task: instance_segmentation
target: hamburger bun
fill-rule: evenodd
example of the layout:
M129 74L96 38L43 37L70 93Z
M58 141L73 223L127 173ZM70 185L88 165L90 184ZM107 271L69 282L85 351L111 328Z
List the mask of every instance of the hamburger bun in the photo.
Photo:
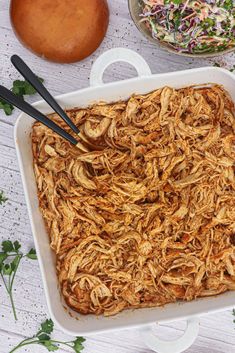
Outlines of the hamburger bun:
M109 19L109 12L106 0L24 0L11 0L10 14L13 28L20 41L28 48L38 55L49 60L62 63L69 63L79 61L85 58L94 52L100 45L106 33Z

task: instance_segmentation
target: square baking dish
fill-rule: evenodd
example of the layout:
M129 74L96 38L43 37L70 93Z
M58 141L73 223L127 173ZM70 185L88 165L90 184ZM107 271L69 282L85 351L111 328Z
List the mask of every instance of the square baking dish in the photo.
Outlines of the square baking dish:
M66 305L61 298L58 286L55 265L55 256L49 245L49 239L38 204L37 189L33 169L33 161L31 143L31 131L34 120L23 113L19 117L16 123L14 132L16 148L29 216L41 271L47 303L51 317L58 326L68 334L78 336L124 328L145 326L155 322L163 322L189 318L214 311L224 310L235 305L235 292L227 292L216 297L205 298L187 302L179 302L162 307L123 311L113 317L97 317L93 315L84 316L71 310L64 310ZM135 93L143 94L167 85L176 88L193 85L203 85L209 83L215 83L223 85L235 102L235 76L225 69L210 67L201 68L162 74L152 74L147 64L140 55L128 49L116 48L106 52L97 59L92 68L90 80L91 87L55 97L63 108L85 107L93 103L101 101L111 102L126 99ZM118 61L125 61L133 65L136 69L138 74L137 78L106 84L101 81L105 69L111 64ZM44 113L52 113L51 108L42 100L33 105ZM67 313L72 311L72 317Z

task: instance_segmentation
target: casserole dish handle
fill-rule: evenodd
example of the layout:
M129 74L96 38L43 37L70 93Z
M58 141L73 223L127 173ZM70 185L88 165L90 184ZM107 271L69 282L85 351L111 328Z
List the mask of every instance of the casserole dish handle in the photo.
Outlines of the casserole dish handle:
M199 329L199 317L192 317L187 320L187 327L184 333L181 337L177 339L172 341L168 341L162 340L158 338L153 334L152 330L152 326L146 326L141 329L141 334L145 343L149 348L158 353L179 353L183 352L189 348L193 343L198 335Z
M151 71L146 61L139 54L132 50L125 48L114 48L107 51L100 56L98 58L94 63L91 70L90 77L90 85L95 87L104 85L103 76L104 72L108 66L114 63L119 61L126 62L134 66L137 72L139 77L147 76L151 75Z

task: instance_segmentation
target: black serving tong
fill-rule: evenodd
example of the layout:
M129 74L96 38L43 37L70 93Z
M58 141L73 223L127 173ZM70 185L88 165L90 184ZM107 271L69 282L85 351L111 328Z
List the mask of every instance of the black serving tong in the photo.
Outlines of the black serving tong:
M41 96L52 108L67 124L77 135L79 132L79 130L64 111L59 105L49 92L38 78L27 65L19 56L15 55L14 54L11 58L11 62L15 67L21 74L35 89Z
M71 135L47 117L20 97L16 95L6 88L0 85L0 97L9 103L18 108L24 112L48 127L65 139L85 152L89 151L85 147ZM35 89L41 96L53 109L67 124L78 136L82 138L82 135L79 130L76 126L64 111L55 100L45 87L40 81L37 77L20 57L14 54L11 58L12 63L15 67L22 75Z

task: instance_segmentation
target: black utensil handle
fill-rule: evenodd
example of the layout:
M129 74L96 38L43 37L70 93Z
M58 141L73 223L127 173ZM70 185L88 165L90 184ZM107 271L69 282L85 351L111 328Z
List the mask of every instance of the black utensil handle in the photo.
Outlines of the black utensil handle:
M18 108L38 121L45 125L49 128L51 129L59 135L67 140L74 145L77 145L78 141L72 136L60 127L55 123L40 112L28 103L24 101L21 97L17 96L14 94L9 90L3 86L0 85L0 97L9 103Z
M27 65L19 56L15 55L14 54L11 58L11 62L15 67L22 75L35 89L41 96L53 109L70 127L77 135L79 132L79 130L60 106L49 92L32 71Z

